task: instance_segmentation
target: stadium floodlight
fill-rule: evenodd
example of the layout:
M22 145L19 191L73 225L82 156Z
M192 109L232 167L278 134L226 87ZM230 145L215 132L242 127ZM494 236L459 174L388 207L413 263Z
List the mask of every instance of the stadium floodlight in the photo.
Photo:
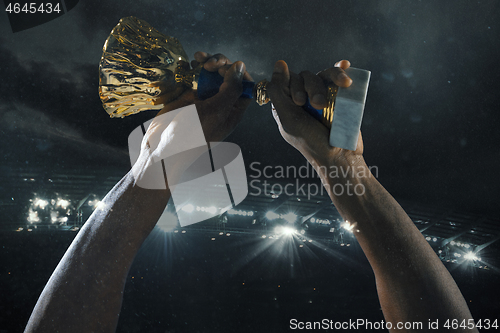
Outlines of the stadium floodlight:
M64 209L66 209L70 204L71 203L67 200L58 198L56 205L56 207L58 206Z
M296 234L296 229L295 229L291 227L278 225L274 230L275 234L279 236L281 235L288 236L292 236L295 232Z
M48 201L38 198L36 198L33 204L35 208L36 207L41 207L39 208L43 209L48 205Z
M283 219L289 223L294 223L296 221L297 215L292 212L290 212L286 214L281 216Z
M176 215L168 211L165 211L161 216L156 225L161 231L165 232L169 232L173 231L176 227L178 223L178 220ZM175 232L177 231L176 229Z
M191 204L186 204L188 205L184 205L182 208L182 210L188 213L190 213L194 211L195 207Z
M342 224L342 227L347 230L351 232L352 232L353 229L355 225L355 223L351 223L347 221L344 221L346 222Z
M478 257L477 257L475 253L471 252L468 252L468 253L464 255L464 258L468 260L475 261L479 261L482 259Z
M40 222L40 217L39 219L38 214L37 212L32 210L30 206L29 210L29 214L27 219L28 221L28 222L32 223L36 222Z
M252 211L237 210L233 209L230 209L227 211L229 215L235 215L246 216L250 216L250 217L254 215L254 212Z
M272 211L268 211L265 216L268 220L273 220L279 218L279 215L276 213Z
M105 208L106 206L106 204L102 201L97 201L94 206L96 208L94 209L99 209L101 210Z
M283 227L282 232L282 234L288 236L292 236L296 231L296 230L290 227Z

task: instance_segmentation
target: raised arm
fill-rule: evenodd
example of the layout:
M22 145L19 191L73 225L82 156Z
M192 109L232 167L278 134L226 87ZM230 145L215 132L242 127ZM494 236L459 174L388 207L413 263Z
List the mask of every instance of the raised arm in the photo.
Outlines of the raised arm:
M305 97L308 95L314 107L321 108L325 106L325 82L333 82L339 86L348 87L352 82L342 71L351 65L346 61L337 62L337 67L326 70L317 75L307 72L296 74L289 71L285 62L279 61L275 66L273 77L268 89L273 105L273 113L281 133L287 142L299 150L316 169L334 204L344 219L349 223L375 274L377 290L385 319L396 327L397 323L423 322L423 327L417 332L430 331L427 322L439 320L441 330L446 320L458 319L461 323L465 318L467 325L472 317L460 291L450 274L406 213L370 172L363 158L363 143L360 135L356 152L328 146L328 130L297 106L305 103ZM474 329L458 329L457 332L478 332ZM390 332L411 332L411 330L393 329ZM332 167L345 172L331 173Z
M25 332L114 332L118 321L126 277L135 256L141 245L153 228L163 212L170 197L168 186L163 190L149 190L141 187L141 177L147 177L151 167L155 162L152 157L163 149L168 149L178 133L170 127L168 140L159 139L165 128L159 119L163 117L156 117L146 133L140 156L133 168L103 199L103 205L93 213L75 238L58 265L40 296L27 325ZM250 100L240 98L242 78L250 79L242 62L231 63L227 58L221 55L210 56L205 53L198 52L195 56L196 61L204 62L207 70L213 71L218 70L225 78L218 94L205 101L197 100L193 91L189 91L160 111L159 115L194 103L207 141L221 141L231 132L241 119ZM175 176L181 174L191 161L179 160L170 166ZM155 148L146 142L159 142Z

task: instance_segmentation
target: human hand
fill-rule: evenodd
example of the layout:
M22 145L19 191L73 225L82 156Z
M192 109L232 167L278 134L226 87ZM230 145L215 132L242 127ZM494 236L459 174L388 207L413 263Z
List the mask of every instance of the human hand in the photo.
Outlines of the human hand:
M308 97L312 106L317 109L326 108L327 101L326 97L328 84L333 83L340 87L349 87L353 81L344 72L350 65L349 61L343 60L336 63L335 67L324 70L315 75L307 70L298 74L291 72L284 61L280 60L275 64L272 79L267 88L273 107L273 115L278 125L280 132L285 140L301 152L312 164L323 165L327 166L362 156L363 150L362 138L360 133L356 150L352 151L329 146L329 130L322 124L302 109Z
M217 72L224 78L224 82L215 96L205 100L199 100L195 90L189 89L175 100L166 104L169 95L161 93L154 102L156 104L165 104L165 106L158 114L158 116L170 111L189 105L195 104L198 111L198 115L200 119L207 142L216 142L221 141L231 133L240 121L251 100L247 98L240 98L242 91L241 80L253 81L243 62L239 61L233 63L225 56L221 54L212 55L204 52L196 52L190 67L195 68L202 65L205 70L212 72ZM184 63L184 68L189 71L189 64Z
M170 185L175 184L186 168L190 166L199 156L203 155L207 148L207 142L220 142L234 129L241 119L251 100L247 98L241 98L243 78L252 81L250 75L246 72L244 63L240 61L233 64L225 55L218 54L213 56L202 52L197 52L194 60L191 64L194 68L202 64L207 71L217 72L225 78L216 95L205 100L198 100L196 91L189 89L171 102L160 100L169 93L162 94L156 99L156 104L166 104L156 117L151 120L142 141L140 153L132 169L134 176L141 186L149 189L161 184L165 170ZM189 64L183 63L184 68L189 71ZM159 162L163 161L163 171ZM163 89L160 83L159 88Z

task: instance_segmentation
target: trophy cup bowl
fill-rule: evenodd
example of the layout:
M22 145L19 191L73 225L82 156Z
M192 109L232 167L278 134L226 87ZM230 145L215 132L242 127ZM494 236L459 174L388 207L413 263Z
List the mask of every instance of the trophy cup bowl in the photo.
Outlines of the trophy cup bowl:
M132 17L127 17L121 19L111 32L104 45L99 67L99 94L105 110L112 117L123 117L147 110L161 110L163 105L154 105L154 99L161 94L165 97L167 103L176 99L187 89L192 87L193 73L185 68L188 63L188 58L181 44L176 38L164 35L142 20Z

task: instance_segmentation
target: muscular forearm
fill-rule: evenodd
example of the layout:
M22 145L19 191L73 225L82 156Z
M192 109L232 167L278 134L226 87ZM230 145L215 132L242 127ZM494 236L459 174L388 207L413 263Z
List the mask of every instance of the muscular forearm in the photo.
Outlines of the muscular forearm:
M26 332L114 332L118 319L126 277L132 262L141 244L153 228L161 215L170 196L169 190L147 190L134 185L134 177L129 173L111 190L103 201L103 206L95 211L77 235L49 280L38 301L27 325Z
M328 165L335 165L339 173L323 172L322 179L335 205L345 220L352 226L352 230L374 270L380 302L387 322L423 322L425 331L429 319L439 319L443 324L446 319L467 319L472 318L464 299L452 277L409 217L389 193L385 190L371 173L364 160L360 155L354 155L349 158L337 159Z

